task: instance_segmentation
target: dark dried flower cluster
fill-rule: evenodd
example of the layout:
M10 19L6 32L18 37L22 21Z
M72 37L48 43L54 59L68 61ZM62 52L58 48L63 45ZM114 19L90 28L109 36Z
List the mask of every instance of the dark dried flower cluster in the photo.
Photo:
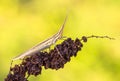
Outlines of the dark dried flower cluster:
M83 43L82 45L81 41L86 42L87 42L88 37L89 38L102 38L115 39L107 36L97 36L91 35L93 36L89 36L87 37L83 36L82 39L75 38L77 39L73 40L70 38L68 38L62 42L62 43L55 46L54 49L53 49L48 52L39 52L29 57L24 58L21 64L17 65L13 66L15 67L10 67L10 71L6 78L5 77L5 81L29 81L27 80L30 75L32 75L36 76L40 74L41 74L42 68L43 66L46 69L53 69L57 70L64 67L64 63L65 64L70 61L72 56L76 56L78 51L80 51L83 46Z
M39 52L29 57L27 57L23 60L21 64L17 65L16 65L10 69L10 71L7 77L6 79L5 77L5 81L29 81L27 80L30 75L32 75L36 76L40 74L41 74L42 68L43 66L46 69L53 69L57 70L64 67L64 63L65 64L70 61L72 56L76 56L78 51L80 51L83 45L79 39L78 38L75 40L70 39L72 38L67 38L67 39L62 42L62 43L55 46L54 49L50 50L49 54L48 52ZM82 38L83 42L87 42L87 38L83 36Z

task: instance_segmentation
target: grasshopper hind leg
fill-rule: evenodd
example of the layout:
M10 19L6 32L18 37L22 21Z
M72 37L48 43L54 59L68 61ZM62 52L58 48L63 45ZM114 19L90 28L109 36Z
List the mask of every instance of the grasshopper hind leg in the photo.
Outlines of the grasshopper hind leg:
M10 74L12 67L13 61L12 59L10 66L10 68L9 72Z

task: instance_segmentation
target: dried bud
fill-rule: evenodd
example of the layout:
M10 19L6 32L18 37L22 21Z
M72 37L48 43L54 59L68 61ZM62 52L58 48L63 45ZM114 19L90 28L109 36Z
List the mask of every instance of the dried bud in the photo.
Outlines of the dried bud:
M82 38L83 42L87 42L87 37L83 36Z

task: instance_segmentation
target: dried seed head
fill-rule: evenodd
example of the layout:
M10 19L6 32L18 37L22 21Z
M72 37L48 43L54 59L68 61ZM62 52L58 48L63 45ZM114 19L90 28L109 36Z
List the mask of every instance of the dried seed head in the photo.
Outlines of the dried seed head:
M76 38L75 40L70 39L72 38L67 38L67 39L62 42L62 43L55 46L53 50L52 48L49 52L39 52L29 57L27 57L24 59L23 60L21 63L22 64L15 65L14 67L10 68L10 72L9 73L5 79L5 81L29 81L27 80L30 75L32 75L36 76L40 74L41 74L42 69L42 65L45 69L53 69L57 70L64 67L64 63L65 64L70 61L72 56L77 56L77 52L81 50L83 46L83 45L80 40L81 39ZM107 36L96 36L92 35L92 36L87 37L83 36L81 40L83 40L83 42L87 42L87 39L90 38L94 38L92 37L99 38L106 38L113 39Z
M36 76L40 74L41 74L42 68L43 65L45 68L46 69L50 68L53 69L57 70L64 67L64 63L65 64L70 61L70 60L72 56L76 56L78 51L80 51L83 45L78 38L75 41L70 38L67 39L62 42L62 43L55 46L54 49L50 50L50 52L39 52L35 54L34 54L31 56L24 59L20 65L15 65L12 69L11 67L10 72L5 80L6 81L28 81L26 77L25 79L25 77L32 75Z

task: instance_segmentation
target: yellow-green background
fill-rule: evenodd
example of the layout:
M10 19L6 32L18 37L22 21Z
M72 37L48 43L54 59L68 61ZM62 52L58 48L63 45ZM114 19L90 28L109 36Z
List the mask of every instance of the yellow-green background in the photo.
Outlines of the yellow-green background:
M120 81L120 0L0 0L0 81L3 81L6 76L8 73L10 65L11 59L38 43L54 34L58 31L60 27L63 22L67 12L69 12L68 18L64 31L64 36L66 36L70 37L74 39L79 36L79 38L84 35L88 36L93 34L96 35L108 35L116 38L116 40L98 39L89 39L87 43L85 44L84 45L83 50L79 52L77 57L72 59L70 62L65 65L64 69L61 69L57 71L48 69L49 70L42 70L42 74L36 77L31 76L29 79L31 81Z

